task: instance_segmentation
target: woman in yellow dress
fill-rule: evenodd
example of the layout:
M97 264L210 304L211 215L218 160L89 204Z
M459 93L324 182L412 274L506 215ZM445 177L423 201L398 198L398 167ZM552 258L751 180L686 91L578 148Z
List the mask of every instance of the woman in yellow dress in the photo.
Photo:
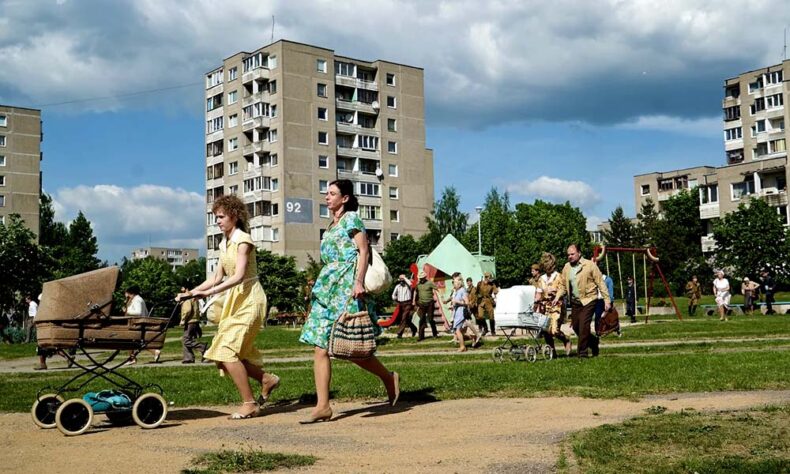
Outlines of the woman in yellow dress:
M225 292L224 302L219 318L218 329L210 347L204 354L205 359L214 361L220 369L229 374L240 394L242 401L240 409L231 415L230 419L251 418L260 415L260 407L279 384L279 377L264 372L260 365L260 355L254 344L266 313L267 299L257 275L255 247L247 230L248 213L244 204L237 196L225 195L214 201L212 209L216 222L224 236L220 246L220 263L214 275L198 286L178 297L191 296L201 298ZM250 383L250 377L261 383L261 392L258 400L254 397Z

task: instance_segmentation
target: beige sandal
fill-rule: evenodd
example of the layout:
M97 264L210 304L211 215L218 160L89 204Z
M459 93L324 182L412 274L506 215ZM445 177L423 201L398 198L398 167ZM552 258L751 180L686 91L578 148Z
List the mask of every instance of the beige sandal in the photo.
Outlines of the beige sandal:
M259 416L261 412L258 402L254 401L245 401L242 405L255 405L255 409L251 412L247 414L238 413L238 412L231 414L227 419L234 420L238 420L254 418Z

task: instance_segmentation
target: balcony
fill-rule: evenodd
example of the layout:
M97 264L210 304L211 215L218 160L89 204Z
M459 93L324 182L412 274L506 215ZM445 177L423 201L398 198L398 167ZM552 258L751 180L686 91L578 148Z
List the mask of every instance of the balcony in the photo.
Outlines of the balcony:
M716 241L711 234L701 237L701 245L703 253L709 253L715 251L716 245Z
M243 155L247 156L255 153L266 152L270 152L271 147L269 142L265 141L259 141L243 147Z
M247 168L246 167L244 172L243 173L243 179L245 179L262 176L262 168L264 167L258 166L251 166Z
M242 124L243 131L249 131L255 129L266 129L270 127L270 118L263 116L258 116L244 121Z
M340 156L353 157L364 158L368 159L379 160L380 158L379 152L376 150L368 150L356 147L351 148L339 146L337 148L337 155Z
M224 85L225 84L221 83L206 89L206 90L205 94L207 98L216 95L220 94L224 92Z
M716 218L720 217L720 211L719 202L709 203L700 205L699 208L700 219L709 219Z
M375 128L367 128L357 124L343 122L337 121L336 126L337 132L352 134L358 134L363 133L366 135L376 136L380 136L379 130Z
M268 80L270 77L270 69L260 66L243 74L242 75L242 84L245 84L255 80Z
M659 202L666 201L670 199L672 197L678 194L683 190L681 189L673 189L675 190L664 191L660 190L659 189L657 198Z
M336 84L339 85L363 89L367 90L378 91L378 84L373 81L367 81L359 79L352 77L341 75L336 75L335 78Z
M763 200L770 206L776 207L788 205L788 197L786 191L760 190L759 198Z
M242 106L245 107L263 101L263 92L257 92L247 97L242 99Z
M362 182L366 182L379 183L380 181L378 177L373 173L364 172L358 171L337 169L337 178L348 179L353 181Z
M348 101L337 98L336 101L336 107L341 110L352 111L359 111L371 114L378 114L379 110L378 102L374 101L375 102L369 104L367 103L356 101Z

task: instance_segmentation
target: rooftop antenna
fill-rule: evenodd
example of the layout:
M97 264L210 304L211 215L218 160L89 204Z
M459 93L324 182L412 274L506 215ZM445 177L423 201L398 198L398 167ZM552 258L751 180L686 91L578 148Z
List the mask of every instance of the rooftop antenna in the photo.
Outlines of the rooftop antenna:
M787 60L787 27L785 27L784 30L784 39L783 56L783 60Z
M271 43L275 42L274 41L274 33L275 21L275 17L276 16L272 15L272 20L271 39ZM786 34L786 29L785 32Z

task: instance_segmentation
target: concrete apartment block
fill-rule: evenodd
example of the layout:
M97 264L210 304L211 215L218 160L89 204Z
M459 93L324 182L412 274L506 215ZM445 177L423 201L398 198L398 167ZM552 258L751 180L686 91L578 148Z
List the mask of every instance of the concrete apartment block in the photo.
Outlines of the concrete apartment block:
M433 152L426 148L424 109L424 78L422 69L380 60L371 62L340 56L329 49L282 40L251 52L236 53L206 75L206 195L207 265L210 272L216 267L221 234L211 216L211 203L219 196L233 192L246 202L251 215L250 232L257 246L281 254L294 256L300 266L305 265L309 255L318 260L321 235L331 222L324 202L325 190L329 182L339 178L353 180L359 198L361 215L372 243L380 249L389 241L407 233L418 236L425 232L425 219L433 205Z
M40 162L42 158L40 144L43 139L40 110L12 106L0 105L0 222L7 222L8 215L16 213L20 215L27 226L38 236L39 232L39 201L41 190L41 179Z
M198 249L180 248L152 247L146 247L133 250L131 256L132 260L143 259L149 257L165 260L173 267L183 266L190 262L198 259Z

